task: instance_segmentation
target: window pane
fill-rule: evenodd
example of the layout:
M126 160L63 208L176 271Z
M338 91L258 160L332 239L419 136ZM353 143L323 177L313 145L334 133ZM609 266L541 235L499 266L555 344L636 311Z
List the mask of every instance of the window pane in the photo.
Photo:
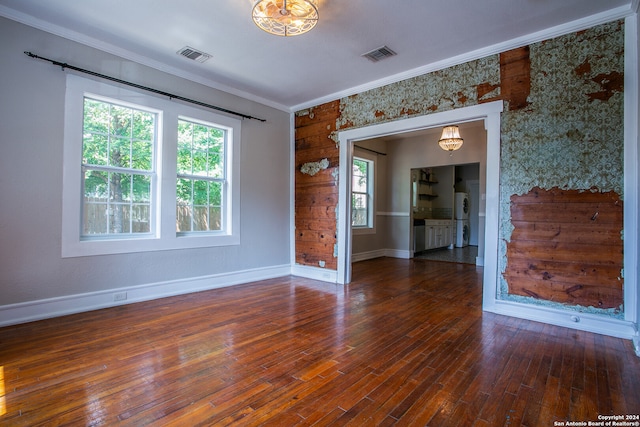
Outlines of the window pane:
M180 120L178 123L178 145L185 145L191 150L193 130L192 132L193 124L186 121Z
M183 204L179 203L176 208L176 232L182 232L191 231L191 220L192 216L191 211L191 206L187 204Z
M226 131L212 126L180 120L178 127L177 167L177 195L176 206L177 220L176 228L177 232L194 231L222 230L222 208L225 173L225 158L224 154Z
M193 201L194 205L208 205L208 195L209 197L208 188L208 183L205 181L195 180L193 187L194 188L193 193Z
M119 137L132 138L132 109L115 105L111 106L110 134Z
M90 99L85 99L84 106L84 123L83 127L85 133L98 133L106 136L109 132L110 110L109 105L110 104Z
M89 170L85 171L84 186L83 219L82 235L118 234L123 233L146 233L151 232L151 177L143 175L105 172Z
M365 161L357 159L354 159L353 163L352 180L352 190L359 192L367 192L368 180L368 163Z
M177 232L219 230L222 228L221 207L223 183L217 182L210 182L205 180L189 179L181 178L177 180L178 192L178 199L176 207L176 214L177 216L176 227Z
M208 131L209 127L204 125L194 124L193 129L193 150L206 150L208 146L209 140L209 133Z
M153 153L155 141L155 114L148 112L85 98L84 107L83 158L83 164L129 168L152 171L153 167Z
M107 230L107 212L108 206L106 202L100 202L99 199L95 199L85 198L83 205L83 226L82 235L94 235L105 234Z
M179 146L177 156L177 174L191 174L192 168L191 150L189 147Z
M352 226L366 226L368 222L367 195L365 194L352 194Z
M209 222L210 230L221 230L222 228L222 222L221 209L218 207L214 207L209 209Z
M133 192L132 201L137 203L144 202L149 203L151 200L151 179L149 176L141 175L133 175Z
M193 175L207 176L207 155L206 151L195 151L194 149L193 156Z
M135 170L153 171L153 154L155 143L155 114L85 97L84 102L83 163L83 192L82 235L89 236L114 234L145 233L151 232L152 194L152 176L137 174ZM128 169L132 172L122 172L121 169Z
M222 178L224 175L224 146L217 142L210 146L208 153L208 176L218 178Z
M115 173L109 173L109 199L114 202L130 201L131 191L131 174Z
M193 211L194 215L194 222L193 231L209 231L208 208L205 206L195 206Z
M154 137L155 131L155 115L151 113L137 110L134 110L132 120L132 137L137 140L145 141L150 143L156 138Z
M352 226L357 227L372 227L371 217L373 198L373 183L371 180L373 161L360 158L354 158L352 168Z
M211 182L209 187L210 191L209 200L209 204L212 206L222 206L223 195L222 194L223 184L219 182Z
M152 170L153 158L153 143L148 141L143 141L137 140L132 142L132 160L133 162L132 166L134 169L150 171Z
M108 136L100 134L85 133L83 141L83 164L98 165L107 165Z
M95 198L106 201L109 193L108 186L108 173L98 171L86 170L84 178L84 195L85 199Z
M129 206L125 204L119 203L111 203L109 206L109 234L115 234L128 233L130 232L129 221L130 217Z
M110 145L109 165L115 167L131 168L130 142L130 139L113 138Z
M151 213L150 204L133 204L132 207L132 233L148 233L151 231L150 227L151 217Z
M192 205L193 195L192 181L187 179L178 179L177 182L176 195L178 204L187 205Z

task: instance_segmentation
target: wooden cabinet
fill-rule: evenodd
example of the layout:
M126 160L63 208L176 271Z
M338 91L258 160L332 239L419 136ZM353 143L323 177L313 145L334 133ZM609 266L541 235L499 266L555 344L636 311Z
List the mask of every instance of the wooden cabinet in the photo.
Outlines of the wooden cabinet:
M439 196L434 192L433 185L439 183L436 181L419 180L418 185L418 200L431 200Z
M451 220L425 220L425 249L431 249L450 246L453 242L453 228Z

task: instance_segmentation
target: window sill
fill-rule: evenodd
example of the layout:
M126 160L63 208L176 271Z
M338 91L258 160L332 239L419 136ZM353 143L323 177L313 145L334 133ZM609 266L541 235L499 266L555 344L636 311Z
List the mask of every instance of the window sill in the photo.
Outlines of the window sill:
M129 253L135 253L182 249L240 245L240 237L238 234L232 235L197 235L191 234L187 236L174 236L171 238L158 238L154 237L142 238L140 237L128 239L118 238L63 241L62 248L62 257L66 258Z
M376 234L376 230L375 227L352 227L352 234L355 235L365 235Z

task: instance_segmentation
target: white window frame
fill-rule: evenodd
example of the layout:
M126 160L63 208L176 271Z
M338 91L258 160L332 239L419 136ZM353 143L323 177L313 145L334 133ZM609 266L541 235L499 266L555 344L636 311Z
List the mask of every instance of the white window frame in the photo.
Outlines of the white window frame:
M374 234L376 231L376 200L375 196L376 182L376 156L365 151L356 149L354 152L353 159L359 159L368 162L369 167L368 172L367 192L368 194L368 215L369 215L366 226L351 226L353 235L370 234Z
M152 148L152 159L151 170L142 173L150 177L150 198L151 202L150 207L150 232L142 233L110 233L91 235L83 234L82 215L80 219L81 234L80 240L90 240L122 238L142 238L151 234L156 227L156 205L155 201L158 196L157 190L158 186L157 180L158 176L157 171L157 148L158 144L156 139ZM158 137L158 130L162 111L156 109L144 108L139 105L134 104L100 96L86 94L83 98L83 110L85 105L84 101L88 99L101 102L112 105L150 113L155 116L154 127L154 139ZM105 165L85 165L81 166L81 174L84 179L83 169L88 170L100 170L106 172L114 172L135 173L135 168L123 168L107 164ZM84 181L81 184L81 196L84 192ZM81 213L83 210L83 203L81 203ZM108 153L106 157L111 157ZM81 145L81 149L85 148ZM82 143L84 144L84 137Z
M223 196L222 201L222 210L221 214L222 218L222 230L194 231L183 231L177 232L178 236L199 235L204 233L215 234L224 234L227 227L228 220L231 213L230 209L225 209L227 205L228 194L230 181L228 175L227 158L228 144L228 136L223 148L224 164L224 175L220 178L213 178L196 175L186 174L180 174L176 173L176 180L181 178L196 179L213 182L217 182L221 183L223 188L222 191ZM221 129L228 135L233 130L218 124L207 122L190 117L180 116L178 120L184 121L209 127Z
M82 77L68 73L65 103L64 147L63 156L62 257L71 257L205 247L240 245L240 159L241 121L209 111ZM158 133L155 151L156 166L155 185L151 192L156 201L153 213L156 226L152 233L141 236L127 234L104 238L89 239L81 237L82 187L82 138L84 99L85 95L158 112ZM215 125L228 131L226 162L228 190L224 202L227 217L226 230L220 231L180 234L176 233L176 184L177 130L178 118L187 118Z

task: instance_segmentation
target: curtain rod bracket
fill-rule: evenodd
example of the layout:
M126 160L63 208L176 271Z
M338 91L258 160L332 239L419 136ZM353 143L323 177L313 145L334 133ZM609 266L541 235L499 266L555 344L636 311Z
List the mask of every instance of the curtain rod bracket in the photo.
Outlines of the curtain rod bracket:
M60 66L63 71L67 69L73 70L122 84L168 97L171 101L175 99L223 112L229 114L241 117L243 119L251 119L266 122L266 120L216 106L188 98L155 89L145 86L120 79L64 63L40 56L28 51L23 51L26 55L32 58L47 61L55 65Z

